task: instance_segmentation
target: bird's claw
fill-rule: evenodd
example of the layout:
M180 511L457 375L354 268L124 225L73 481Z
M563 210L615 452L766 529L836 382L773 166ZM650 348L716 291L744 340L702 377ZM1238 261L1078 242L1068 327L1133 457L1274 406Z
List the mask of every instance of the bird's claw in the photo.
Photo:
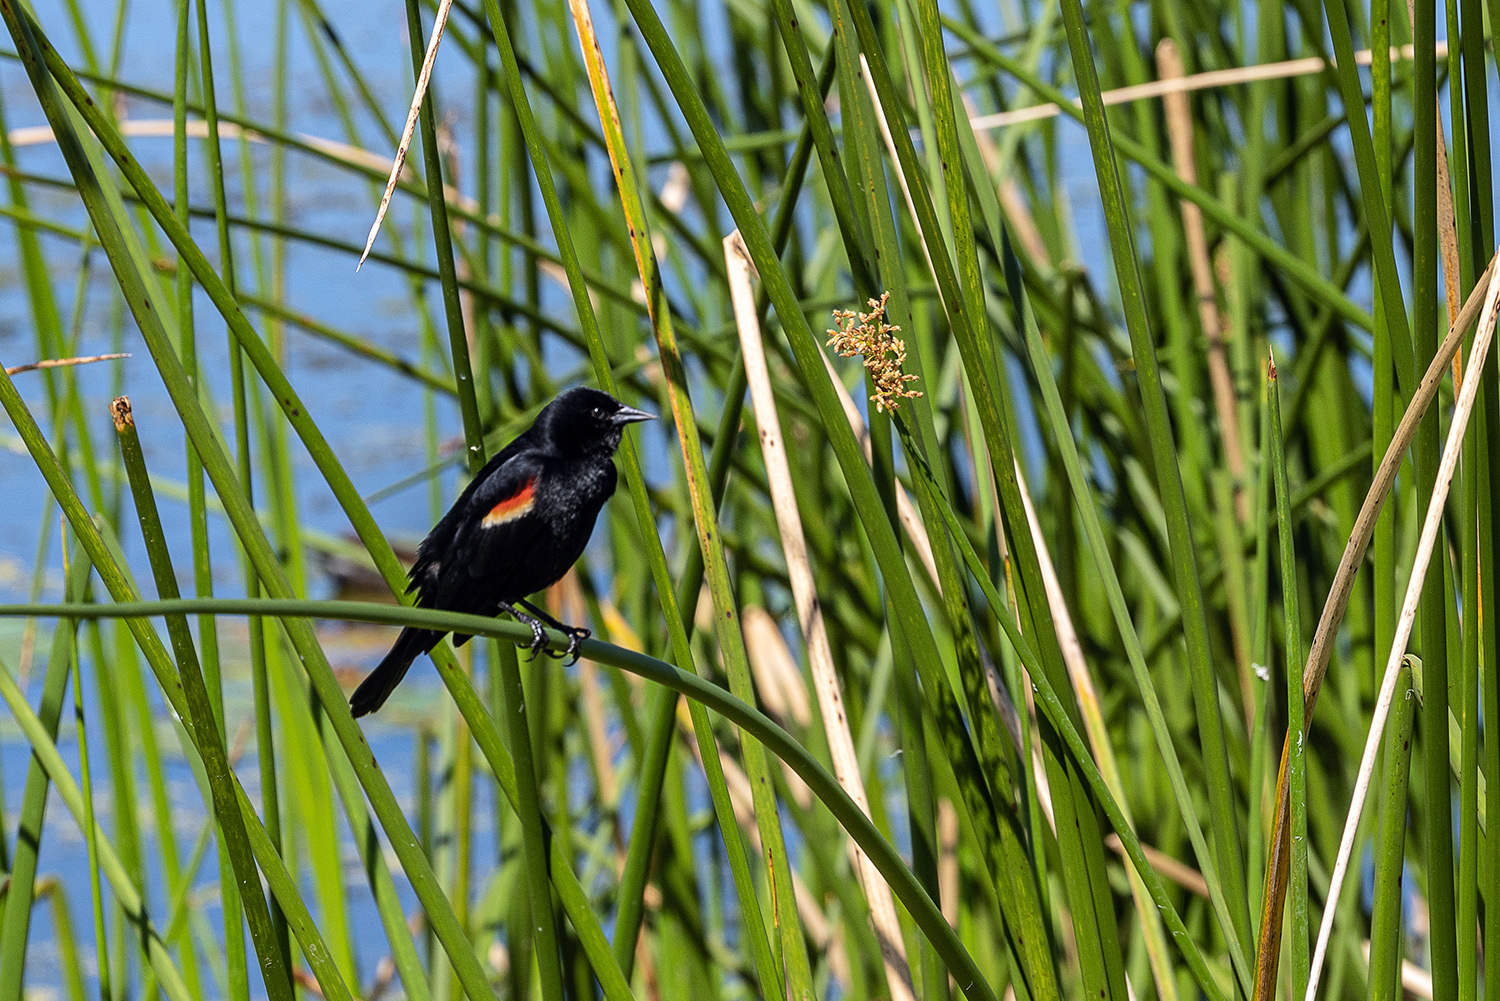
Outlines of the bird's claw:
M569 642L565 651L554 654L549 651L549 655L553 656L557 659L566 661L563 666L571 666L577 663L581 656L580 649L581 643L591 636L591 631L581 627L570 627L562 631L569 637Z
M542 620L527 614L508 604L502 604L501 609L517 620L529 626L532 632L532 640L528 647L531 655L526 658L527 662L534 661L539 653L546 653L549 658L568 661L564 666L570 666L579 660L581 643L592 635L589 629L568 626L548 617L547 621L568 638L568 644L564 652L555 652L546 649L547 640Z
M544 630L540 622L533 619L526 622L532 630L532 640L528 647L530 654L526 659L528 663L534 661L539 653L545 652L546 638Z

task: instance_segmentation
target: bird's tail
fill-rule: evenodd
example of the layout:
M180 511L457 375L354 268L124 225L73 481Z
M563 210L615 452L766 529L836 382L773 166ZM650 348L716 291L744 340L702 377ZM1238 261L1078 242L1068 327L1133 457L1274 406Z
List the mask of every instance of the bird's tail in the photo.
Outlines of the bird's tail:
M390 651L356 689L350 698L351 713L357 718L377 711L403 679L416 657L431 650L445 634L437 631L409 628L404 628Z

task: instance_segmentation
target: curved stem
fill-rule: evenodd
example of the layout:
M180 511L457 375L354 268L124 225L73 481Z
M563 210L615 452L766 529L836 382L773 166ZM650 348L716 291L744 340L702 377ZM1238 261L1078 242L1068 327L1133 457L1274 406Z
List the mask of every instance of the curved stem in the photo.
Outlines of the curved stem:
M894 848L841 787L836 778L782 727L726 690L691 673L641 653L591 639L580 646L583 657L618 668L673 689L721 715L757 739L801 777L878 868L969 998L996 1001L980 970L934 902ZM109 604L0 605L0 618L25 617L96 618L132 618L206 613L367 622L451 631L529 644L532 631L522 624L453 612L361 602L266 599L181 599L173 601L135 602ZM546 631L546 650L565 651L571 639L563 633Z

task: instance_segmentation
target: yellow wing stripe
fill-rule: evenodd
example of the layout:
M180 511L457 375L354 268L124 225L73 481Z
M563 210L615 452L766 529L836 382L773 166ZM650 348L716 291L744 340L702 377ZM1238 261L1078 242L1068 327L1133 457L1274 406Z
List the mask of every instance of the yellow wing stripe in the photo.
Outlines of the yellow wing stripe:
M523 516L530 511L534 503L534 490L537 477L531 477L516 494L499 502L486 514L481 523L482 527L489 528L505 524Z

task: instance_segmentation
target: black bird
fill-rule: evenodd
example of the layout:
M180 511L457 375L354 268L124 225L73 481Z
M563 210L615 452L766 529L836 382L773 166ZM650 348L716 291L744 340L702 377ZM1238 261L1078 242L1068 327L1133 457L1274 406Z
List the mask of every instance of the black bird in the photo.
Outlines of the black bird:
M562 624L524 599L560 580L584 552L599 512L616 487L617 475L612 459L627 424L652 419L655 415L624 405L606 393L579 386L563 393L540 411L534 424L487 462L420 546L407 589L418 593L417 606L491 616L503 611L531 627L533 658L544 642L542 621L570 636L568 655L577 656L577 647L590 632ZM390 652L357 688L349 700L354 717L378 711L405 675L416 657L433 649L445 632L405 627ZM457 634L454 641L460 645L471 637Z

